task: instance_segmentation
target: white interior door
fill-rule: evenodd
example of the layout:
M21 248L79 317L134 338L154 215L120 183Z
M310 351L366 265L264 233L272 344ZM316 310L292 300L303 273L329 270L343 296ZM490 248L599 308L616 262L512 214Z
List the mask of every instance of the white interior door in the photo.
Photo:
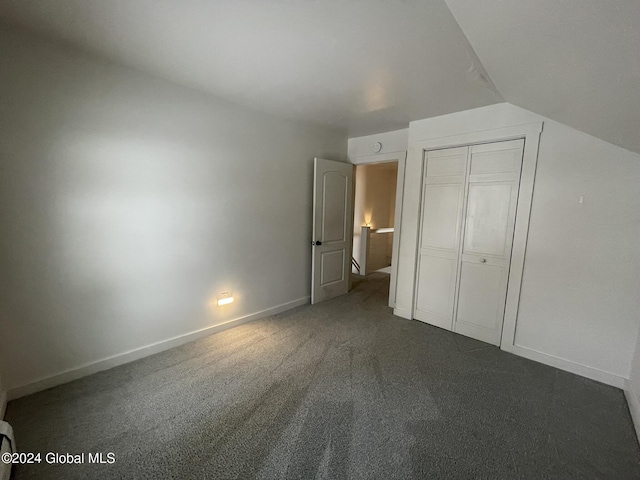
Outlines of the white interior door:
M468 146L427 152L423 186L422 211L417 272L414 318L452 331L455 304L465 186L465 174L468 161Z
M507 289L524 141L515 140L470 147L470 164L461 257L458 278L458 299L454 327L455 332L496 345L500 345Z
M313 304L348 293L351 262L351 237L352 211L353 165L350 164L315 158L314 163L313 231L312 250L312 278L311 303Z

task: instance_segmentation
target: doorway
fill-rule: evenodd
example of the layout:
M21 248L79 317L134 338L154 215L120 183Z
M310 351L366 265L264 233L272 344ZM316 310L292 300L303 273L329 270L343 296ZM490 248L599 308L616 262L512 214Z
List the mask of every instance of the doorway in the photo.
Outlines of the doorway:
M375 273L390 276L390 303L392 299L391 291L395 283L395 276L393 271L394 259L394 239L397 240L396 229L396 218L398 195L398 176L399 164L398 160L375 163L363 164L355 166L354 183L354 212L352 258L352 273L363 277Z

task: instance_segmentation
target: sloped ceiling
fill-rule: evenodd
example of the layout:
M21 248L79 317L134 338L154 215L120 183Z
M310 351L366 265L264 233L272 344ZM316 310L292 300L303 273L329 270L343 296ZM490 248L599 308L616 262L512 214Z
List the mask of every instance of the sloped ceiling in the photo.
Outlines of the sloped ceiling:
M165 78L259 110L347 130L351 137L407 127L410 121L506 101L561 122L633 151L640 152L640 0L403 0L54 0L0 0L0 19Z
M108 0L0 0L0 17L8 22L70 43L113 60L210 93L231 101L275 114L319 123L347 130L352 137L406 127L409 121L504 101L487 79L465 37L443 0L428 1L374 0Z
M640 0L445 0L495 85L508 102L543 115L640 154Z

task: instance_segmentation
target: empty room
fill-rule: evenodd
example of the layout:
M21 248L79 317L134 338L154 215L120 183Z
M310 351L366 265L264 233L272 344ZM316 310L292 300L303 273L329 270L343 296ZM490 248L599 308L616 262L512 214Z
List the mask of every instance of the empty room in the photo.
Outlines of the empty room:
M0 480L49 479L640 479L640 76L640 6L636 0L485 0L0 0Z

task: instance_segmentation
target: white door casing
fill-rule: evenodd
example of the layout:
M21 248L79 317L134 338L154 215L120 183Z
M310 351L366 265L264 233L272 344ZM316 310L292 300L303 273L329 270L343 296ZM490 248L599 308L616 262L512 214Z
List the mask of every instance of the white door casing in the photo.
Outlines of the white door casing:
M406 159L406 151L401 153L398 159L398 164L396 190L396 197L394 219L394 229L392 245L392 255L389 298L388 303L389 307L394 308L396 304L397 283L398 261L402 221L402 207L404 188L405 169Z
M353 165L324 159L314 158L313 224L312 239L312 270L311 303L315 304L347 293L349 288L352 236L351 232L353 192Z
M352 160L353 165L362 165L384 163L393 161L398 163L397 175L393 241L392 248L392 256L389 295L388 305L392 308L396 308L396 302L400 240L402 232L402 223L405 177L405 172L407 156L407 150L360 156Z

